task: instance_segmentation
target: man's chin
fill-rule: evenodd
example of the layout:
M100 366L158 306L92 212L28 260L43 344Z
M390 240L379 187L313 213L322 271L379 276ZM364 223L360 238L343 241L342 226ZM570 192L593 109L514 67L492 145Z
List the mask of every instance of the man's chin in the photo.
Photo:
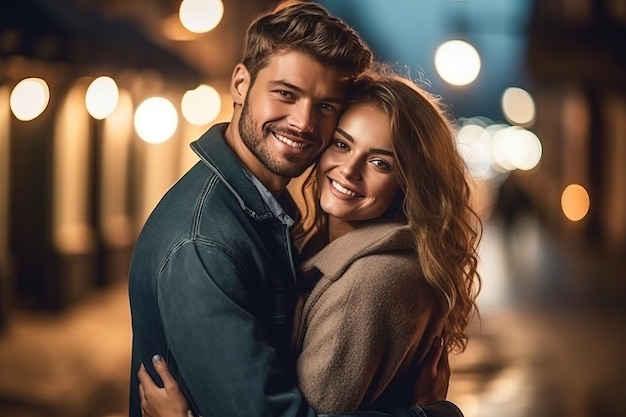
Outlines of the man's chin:
M291 168L284 168L276 170L272 170L275 174L289 179L298 177L303 174L306 169L306 168L302 169L290 167Z
M307 159L298 158L295 161L294 158L285 158L280 166L276 166L277 169L273 171L279 175L292 178L297 177L307 170L307 168L313 164L313 160Z

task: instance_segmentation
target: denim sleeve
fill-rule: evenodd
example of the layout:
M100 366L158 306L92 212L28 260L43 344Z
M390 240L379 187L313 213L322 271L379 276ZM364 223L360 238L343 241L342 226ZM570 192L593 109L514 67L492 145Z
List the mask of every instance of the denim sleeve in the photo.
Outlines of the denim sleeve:
M158 299L163 325L170 351L166 360L175 362L182 382L197 408L197 412L204 416L246 416L315 416L314 412L305 401L291 378L286 374L258 317L258 302L253 298L262 296L249 288L253 268L247 269L246 265L229 254L227 249L190 242L177 249L170 257L159 277L158 288Z

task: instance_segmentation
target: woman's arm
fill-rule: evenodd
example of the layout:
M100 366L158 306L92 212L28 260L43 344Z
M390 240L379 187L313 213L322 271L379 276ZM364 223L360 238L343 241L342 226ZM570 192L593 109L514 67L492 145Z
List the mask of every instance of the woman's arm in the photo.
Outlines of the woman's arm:
M153 380L142 364L137 374L140 381L139 390L141 402L141 407L144 412L144 417L188 417L188 402L172 376L166 363L159 355L155 355L152 362L154 367L164 384L164 388L160 388ZM415 396L417 404L429 404L439 401L445 400L447 394L450 371L447 353L444 352L443 338L437 338L431 347L424 364L424 369L420 374L415 385Z
M142 364L138 372L138 377L140 381L139 391L141 402L141 407L144 417L188 417L189 404L170 372L165 361L159 355L155 355L152 359L153 366L164 384L164 388L160 388L153 380Z

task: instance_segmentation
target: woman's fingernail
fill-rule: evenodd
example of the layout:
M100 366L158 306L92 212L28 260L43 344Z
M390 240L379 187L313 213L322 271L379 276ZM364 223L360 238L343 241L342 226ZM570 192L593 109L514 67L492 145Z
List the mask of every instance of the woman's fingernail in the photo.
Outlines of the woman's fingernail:
M162 357L158 354L156 354L152 357L152 361L156 364L160 364L163 360Z

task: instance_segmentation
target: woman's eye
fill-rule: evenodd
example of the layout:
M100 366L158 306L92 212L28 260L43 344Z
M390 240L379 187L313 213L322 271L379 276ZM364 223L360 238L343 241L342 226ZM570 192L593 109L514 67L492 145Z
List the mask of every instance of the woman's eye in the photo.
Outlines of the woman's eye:
M391 168L390 164L383 160L377 159L371 161L377 168L382 170L389 171L391 170Z
M346 144L344 142L340 141L335 141L334 144L337 148L343 149L347 149L348 148Z

